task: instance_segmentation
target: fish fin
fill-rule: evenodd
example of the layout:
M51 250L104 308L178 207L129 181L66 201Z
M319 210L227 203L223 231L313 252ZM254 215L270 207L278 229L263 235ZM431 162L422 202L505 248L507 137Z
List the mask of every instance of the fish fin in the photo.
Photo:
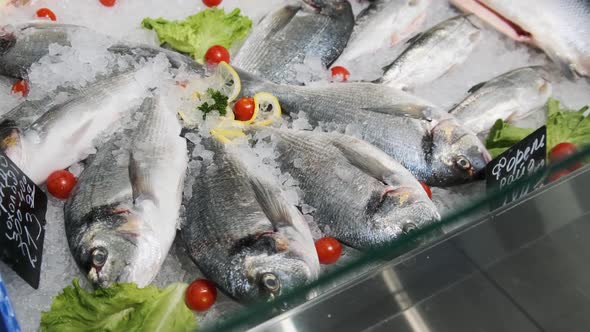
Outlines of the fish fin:
M425 34L423 33L417 33L417 34L410 38L406 41L406 44L412 44L422 37Z
M276 230L284 226L292 226L291 215L294 212L290 211L289 207L282 197L281 192L270 185L261 181L260 179L251 177L250 182L251 186L254 191L256 198L269 220L272 222Z
M273 20L269 27L270 27L266 37L272 37L282 30L290 23L293 18L299 11L302 8L298 6L285 6L275 12L268 15L275 17L279 17L281 19Z
M468 93L473 93L483 87L487 82L483 82L479 83L471 87L468 91Z
M424 113L422 109L416 109L408 110L405 105L397 105L399 106L376 107L371 107L361 108L361 110L378 113L389 115L405 117L421 120L430 120L430 117Z
M86 133L89 128L90 128L92 124L92 120L88 120L79 128L66 140L66 144L70 145L78 143Z
M149 181L149 175L142 169L141 162L137 160L134 156L132 150L129 154L129 164L128 168L129 176L132 188L132 196L134 202L141 200L149 200L153 201L156 206L159 202L156 195L155 196L156 189L151 186L152 181Z
M365 173L385 183L389 183L388 178L394 171L395 161L389 157L386 153L370 144L357 138L342 136L347 138L345 141L334 140L332 144L339 149L341 153L345 156L349 163L361 170Z

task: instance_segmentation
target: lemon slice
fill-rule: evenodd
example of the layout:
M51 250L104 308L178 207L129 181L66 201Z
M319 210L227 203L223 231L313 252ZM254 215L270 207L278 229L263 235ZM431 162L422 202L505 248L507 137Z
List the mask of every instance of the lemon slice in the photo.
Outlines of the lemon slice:
M255 125L262 126L267 126L271 124L276 120L281 118L282 110L279 101L275 96L270 93L266 92L259 92L253 97L255 105L254 113L252 119L245 123L251 123Z
M241 81L237 73L230 65L225 62L220 62L217 67L215 74L208 79L210 87L219 91L228 97L228 102L234 101L239 95L241 91Z
M234 139L242 137L245 137L246 135L242 130L238 129L231 129L215 128L210 131L211 135L216 139L223 143L228 143L230 142Z

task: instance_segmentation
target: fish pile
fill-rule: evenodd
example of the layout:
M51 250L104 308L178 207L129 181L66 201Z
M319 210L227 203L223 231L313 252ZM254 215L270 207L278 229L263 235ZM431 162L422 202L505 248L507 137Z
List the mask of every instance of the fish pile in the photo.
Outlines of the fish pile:
M375 249L407 238L410 233L436 223L442 218L420 183L444 188L480 180L491 157L478 135L487 132L497 119L514 120L528 116L542 108L552 93L551 79L561 72L571 79L590 75L589 29L584 25L590 15L588 2L580 0L543 0L530 7L530 1L452 0L457 7L472 14L460 14L421 31L432 0L373 0L356 18L347 0L302 0L271 11L255 27L231 62L241 81L240 96L253 96L262 90L276 96L284 113L282 124L246 126L244 139L222 141L210 132L205 122L189 125L177 118L176 83L182 78L205 81L211 72L188 56L163 48L113 39L104 51L113 68L99 73L85 86L66 86L25 100L0 117L0 149L35 182L42 185L51 173L81 162L86 165L64 207L65 229L71 254L92 285L104 287L116 282L134 282L141 286L149 285L159 271L178 232L191 259L206 276L231 297L243 303L271 299L319 278L320 268L312 234L302 206L313 207L313 222L323 233L359 250ZM511 37L542 49L557 65L557 69L538 66L519 67L473 87L465 98L448 111L412 93L416 88L438 79L467 60L481 40L484 21ZM90 43L97 33L86 27L59 23L36 22L0 28L0 89L8 92L16 79L27 79L33 67L41 61L56 61L56 50L72 47L72 36L87 36ZM384 48L398 50L377 80L302 85L296 69L310 57L318 58L323 68L351 63ZM270 146L272 153L258 160L290 178L299 196L294 200L288 197L285 186L272 175L254 169L251 158L261 145ZM302 119L307 122L303 129L294 124Z

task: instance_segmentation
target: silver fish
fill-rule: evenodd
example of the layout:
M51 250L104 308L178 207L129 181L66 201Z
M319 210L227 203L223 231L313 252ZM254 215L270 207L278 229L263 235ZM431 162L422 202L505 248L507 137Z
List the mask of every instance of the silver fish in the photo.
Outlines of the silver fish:
M408 89L436 80L450 70L453 66L463 63L469 56L480 40L480 29L476 26L465 16L458 16L442 22L425 32L417 35L408 41L409 46L392 64L384 68L385 73L380 82L393 87Z
M459 122L476 133L482 132L490 129L496 120L500 119L507 120L517 120L525 117L544 106L551 94L552 90L547 71L542 67L534 66L515 69L471 88L467 97L448 112L455 116Z
M304 12L303 7L286 6L266 16L254 30L232 61L233 66L278 83L296 83L296 66L303 63L307 55L320 57L323 65L327 67L339 56L345 47L352 32L354 24L354 19L350 3L344 0L303 0L304 6L313 8L313 13Z
M439 186L448 186L471 181L479 177L491 157L476 135L460 126L453 118L426 102L409 94L383 85L367 83L351 83L309 87L278 85L262 81L251 75L240 73L242 79L243 95L252 95L258 91L267 91L275 95L280 101L283 111L290 113L304 112L313 127L323 126L343 132L348 128L360 132L361 138L384 151L408 169L414 176L430 185Z
M135 70L112 76L89 85L65 102L55 105L29 126L21 128L16 127L9 131L5 130L0 145L5 154L14 162L36 183L43 183L49 174L53 171L65 168L74 163L83 159L94 146L92 141L108 130L115 130L119 119L137 103L141 101L139 97L149 88L135 80Z
M0 93L7 92L11 90L13 83L14 85L14 80L10 78L0 75Z
M7 26L0 30L0 74L18 78L26 77L31 65L37 62L43 57L49 53L49 45L56 44L63 46L71 46L69 38L70 34L82 32L90 39L97 33L83 26L55 23L29 23L16 26ZM152 58L162 53L167 57L173 68L184 66L189 70L199 74L204 74L204 67L182 54L166 49L149 45L120 42L115 42L108 49L111 53L122 56L129 56L135 60Z
M90 164L81 174L77 184L64 207L66 233L70 249L78 266L95 286L105 287L115 282L133 282L142 287L150 283L158 272L175 237L181 200L182 185L187 163L186 142L179 136L181 128L174 113L164 107L158 98L146 98L139 111L145 114L134 133L126 131L123 135L131 135L131 146L122 148L121 154L129 160L128 165L119 163L114 153L118 148L118 137L114 138L103 146Z
M586 0L522 0L518 1L506 0L452 0L451 2L465 11L473 13L498 30L517 41L528 43L541 49L570 76L577 74L583 76L590 76L590 30L588 26L590 19L590 2Z
M373 2L357 16L356 23L353 32L347 45L337 62L344 64L354 61L364 55L373 53L381 49L394 47L400 42L411 36L415 31L421 27L425 20L427 8L430 4L430 0L378 0Z
M362 249L376 248L401 239L409 232L438 221L440 217L433 203L428 197L420 184L407 169L379 149L357 138L335 133L323 133L307 131L268 129L272 134L272 140L276 141L277 161L282 171L287 172L297 180L303 193L303 201L315 208L314 219L326 235L334 237L351 246Z
M275 186L250 173L231 146L225 146L221 143L211 141L206 143L206 147L215 153L211 164L202 168L193 185L192 197L186 202L186 223L180 231L191 257L203 273L229 295L241 301L269 300L286 292L315 280L319 274L319 264L311 233L301 214L294 206L288 205Z

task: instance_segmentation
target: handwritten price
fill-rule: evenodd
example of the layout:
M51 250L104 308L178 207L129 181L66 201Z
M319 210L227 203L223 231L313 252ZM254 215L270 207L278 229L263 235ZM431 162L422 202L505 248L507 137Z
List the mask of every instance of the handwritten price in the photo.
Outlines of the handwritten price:
M42 224L34 214L25 211L34 209L35 205L35 201L36 187L28 182L26 176L13 167L7 160L5 156L0 155L0 217L6 221L7 231L3 234L7 239L16 243L23 256L27 258L31 266L35 268L38 261L38 257L35 253L38 249L36 243L39 239L42 233ZM31 229L36 229L36 232L31 232ZM33 253L31 249L35 249Z

